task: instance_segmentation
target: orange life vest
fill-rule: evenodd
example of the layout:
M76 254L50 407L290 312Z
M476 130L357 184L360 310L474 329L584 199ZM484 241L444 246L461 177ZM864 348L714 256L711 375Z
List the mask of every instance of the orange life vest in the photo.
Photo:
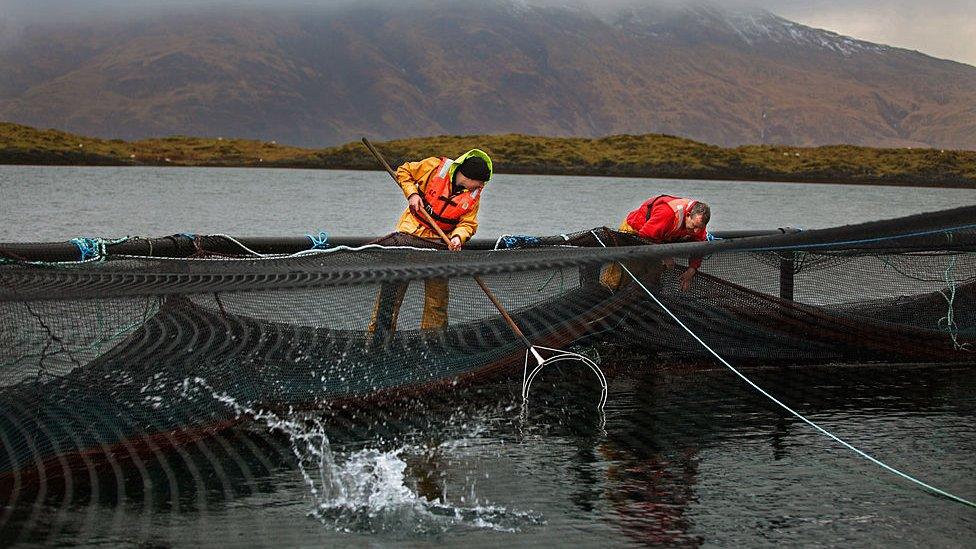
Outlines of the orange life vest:
M452 195L452 183L449 170L454 161L443 156L440 163L427 182L422 197L424 207L442 230L448 232L455 228L464 214L472 210L480 199L481 189L468 192L462 192ZM432 229L426 220L418 217L418 221L423 225Z

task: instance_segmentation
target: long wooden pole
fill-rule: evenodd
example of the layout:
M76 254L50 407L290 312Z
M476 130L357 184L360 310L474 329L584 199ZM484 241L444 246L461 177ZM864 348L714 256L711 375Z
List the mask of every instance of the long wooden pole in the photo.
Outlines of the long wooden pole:
M484 282L478 275L473 275L474 279L520 340L525 344L527 348L532 349L533 345L524 334L497 298ZM395 182L399 183L395 173L382 155L371 143L367 138L363 137L362 142L373 155L383 166ZM429 213L421 206L420 211L429 225L431 226L446 245L450 247L450 239L436 223Z

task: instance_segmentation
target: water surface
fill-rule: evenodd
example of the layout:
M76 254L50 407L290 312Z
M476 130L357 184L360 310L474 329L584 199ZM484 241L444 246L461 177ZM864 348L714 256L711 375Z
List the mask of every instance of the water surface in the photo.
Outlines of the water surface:
M227 168L43 167L0 166L0 241L62 241L78 236L160 236L179 233L220 233L238 236L294 235L321 230L340 236L381 235L392 231L406 201L385 172ZM975 190L816 184L521 175L500 174L487 186L479 218L479 237L496 238L502 234L553 234L607 225L616 227L626 214L652 195L669 194L698 198L713 205L712 230L762 229L783 227L820 228L976 204Z
M80 472L71 482L21 486L7 494L15 503L0 509L0 539L31 545L133 546L270 545L301 546L499 545L664 546L894 545L971 546L976 542L976 512L920 490L849 453L778 410L724 370L655 369L637 357L614 368L605 418L593 412L592 380L558 371L536 383L541 393L526 416L519 415L518 380L427 396L418 401L360 410L339 410L313 417L262 417L215 437L137 460ZM390 231L405 202L383 172L167 168L65 168L0 166L0 241L49 241L81 236L163 235L182 232L288 236L323 229L337 235L377 235ZM500 176L485 193L479 237L496 237L505 233L550 234L616 223L647 196L669 193L700 198L714 205L713 230L799 226L813 229L976 203L976 190L577 177ZM838 365L813 368L751 368L747 374L818 423L895 466L969 499L976 499L976 371L971 367ZM216 398L200 387L194 398Z

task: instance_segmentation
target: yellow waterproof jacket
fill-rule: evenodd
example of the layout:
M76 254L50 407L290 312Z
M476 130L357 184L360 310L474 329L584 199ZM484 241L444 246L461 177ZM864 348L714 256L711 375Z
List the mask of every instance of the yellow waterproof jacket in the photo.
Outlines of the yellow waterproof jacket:
M415 193L423 196L427 183L441 162L439 157L431 157L417 162L407 162L398 167L396 171L397 180L404 194L408 198ZM396 231L428 239L440 241L439 237L435 231L420 223L408 207L401 216L397 224ZM480 206L480 201L471 210L463 214L457 226L449 233L448 237L458 236L463 244L476 233L478 225L477 216ZM475 149L458 158L450 168L452 177L455 169L469 156L476 155L486 159L491 174L492 164L485 152Z

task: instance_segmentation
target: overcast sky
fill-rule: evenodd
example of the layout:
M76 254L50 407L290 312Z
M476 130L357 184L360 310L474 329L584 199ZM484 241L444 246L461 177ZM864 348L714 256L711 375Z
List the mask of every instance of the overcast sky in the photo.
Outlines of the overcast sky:
M936 57L956 60L976 66L976 0L886 0L882 1L860 0L786 0L777 2L770 1L758 2L765 8L781 16L806 25L830 30L864 40L917 50Z
M733 4L760 7L797 22L865 40L917 50L932 56L960 61L976 66L976 0L715 0L715 5L726 6ZM0 0L0 23L8 30L26 21L65 19L145 9L157 12L175 11L205 4L276 6L285 5L333 5L341 3L364 3L352 0ZM634 3L639 0L521 0L525 3L568 4L587 4L604 7L608 4ZM673 4L681 0L663 0ZM643 0L649 3L662 0Z

